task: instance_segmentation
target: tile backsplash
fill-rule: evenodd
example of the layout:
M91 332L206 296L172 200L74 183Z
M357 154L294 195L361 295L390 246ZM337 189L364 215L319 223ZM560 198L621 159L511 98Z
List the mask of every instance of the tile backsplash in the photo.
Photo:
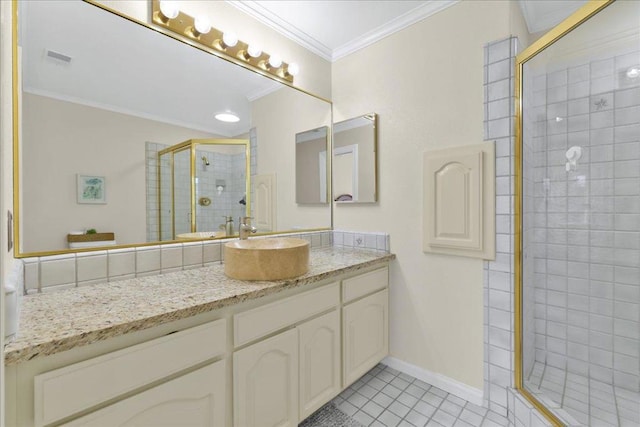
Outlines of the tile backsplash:
M211 265L223 261L223 251L222 246L227 240L175 243L127 248L104 250L41 257L23 258L24 270L24 294L30 294L41 292L48 292L76 287L166 273ZM372 233L341 231L320 231L298 234L285 234L289 237L297 237L309 240L312 249L331 246L346 247L355 247L390 252L390 236L385 233Z

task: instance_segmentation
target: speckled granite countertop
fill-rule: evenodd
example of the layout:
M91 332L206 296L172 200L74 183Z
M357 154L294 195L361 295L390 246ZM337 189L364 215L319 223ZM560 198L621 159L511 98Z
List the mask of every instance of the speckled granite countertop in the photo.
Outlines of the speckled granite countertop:
M148 328L284 290L317 282L343 273L352 272L395 259L395 255L362 249L330 247L310 250L310 269L308 273L297 278L283 281L253 282L235 280L224 276L224 264L166 274L107 283L43 294L30 295L22 297L19 330L14 340L5 346L5 365L10 365L53 354L131 332Z

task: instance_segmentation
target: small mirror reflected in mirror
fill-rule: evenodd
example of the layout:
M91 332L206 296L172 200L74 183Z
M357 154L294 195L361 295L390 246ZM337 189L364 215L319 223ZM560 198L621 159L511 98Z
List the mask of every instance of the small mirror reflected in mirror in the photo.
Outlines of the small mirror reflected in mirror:
M326 204L328 199L327 168L328 126L324 126L296 134L295 140L296 146L296 202L299 204Z
M371 203L377 201L377 116L375 112L340 122L334 124L333 164L332 162L334 193L333 191L334 203Z

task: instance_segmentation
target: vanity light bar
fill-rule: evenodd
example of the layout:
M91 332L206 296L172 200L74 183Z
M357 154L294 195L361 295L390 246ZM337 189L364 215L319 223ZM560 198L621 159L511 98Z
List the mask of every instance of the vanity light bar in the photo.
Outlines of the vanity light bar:
M210 25L207 19L192 17L177 9L178 2L168 2L164 0L152 0L152 22L182 36L186 37L209 48L213 49L235 62L239 61L253 66L265 72L292 83L296 74L298 74L299 68L295 63L288 64L282 61L278 56L265 53L259 47L242 42L233 33L227 32L226 34ZM174 3L169 7L164 3Z

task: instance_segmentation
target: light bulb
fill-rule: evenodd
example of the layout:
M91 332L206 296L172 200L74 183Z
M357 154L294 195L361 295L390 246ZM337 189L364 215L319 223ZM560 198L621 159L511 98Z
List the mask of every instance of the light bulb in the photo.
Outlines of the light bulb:
M180 11L176 2L172 1L162 0L164 1L160 1L160 11L162 15L168 19L173 19L177 17Z
M197 32L201 34L207 34L211 29L211 24L209 19L205 16L197 16L194 21L194 27Z
M292 76L296 76L299 72L299 67L297 63L291 63L288 65L288 69L287 72Z
M259 57L262 53L261 47L258 46L260 45L250 44L248 47L247 52L251 57L255 58Z
M223 192L224 188L223 186L218 186L217 189L218 195L219 195Z
M238 42L238 37L236 33L234 32L225 32L223 33L223 37L222 39L224 44L228 47L234 47Z
M634 79L640 77L640 67L630 67L626 72L626 76L630 79Z
M276 55L271 55L268 62L271 67L275 68L279 68L282 64L282 59Z

